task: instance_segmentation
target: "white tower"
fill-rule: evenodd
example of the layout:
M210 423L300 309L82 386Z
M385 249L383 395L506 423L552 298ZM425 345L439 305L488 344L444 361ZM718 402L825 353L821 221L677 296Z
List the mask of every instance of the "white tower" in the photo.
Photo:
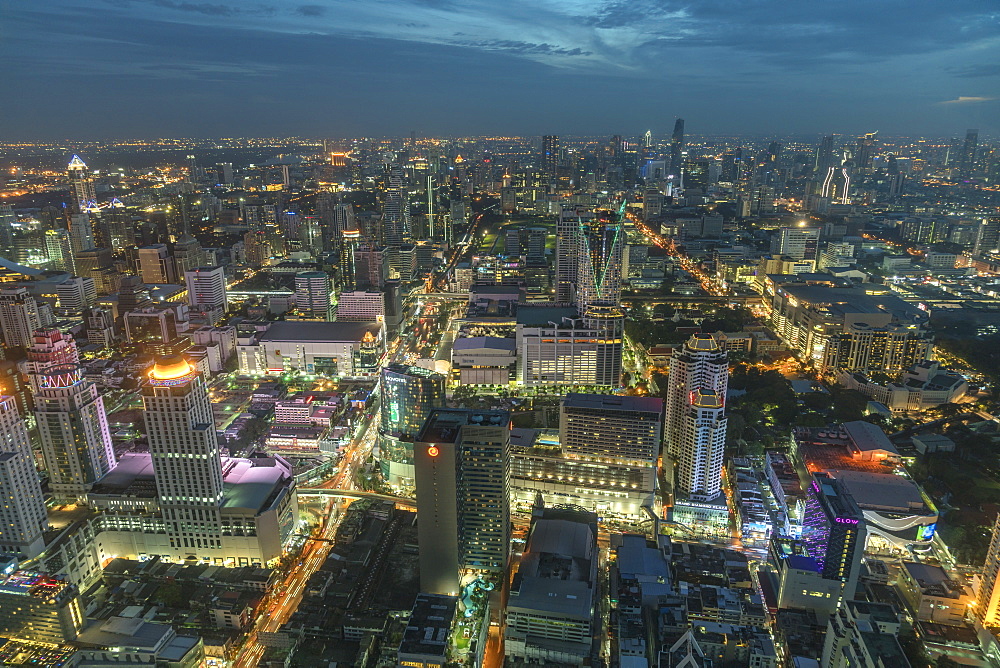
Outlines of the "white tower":
M668 456L676 466L674 481L676 492L695 501L711 501L720 494L727 421L724 408L729 375L727 354L721 350L712 336L707 334L697 334L687 341L683 347L675 351L670 361L665 420L665 437Z
M67 167L68 178L73 199L74 213L82 213L88 205L96 199L95 187L86 164L77 155L73 155Z
M44 549L43 533L47 526L47 517L44 500L36 470L33 463L28 435L14 398L10 396L0 396L0 551L19 555L23 559L37 557Z
M5 347L27 347L31 345L33 332L40 327L40 318L36 301L26 288L5 288L0 291L0 330Z
M192 555L201 556L222 548L220 510L223 494L223 480L220 448L218 444L211 405L203 379L195 367L179 356L171 356L157 360L142 391L148 441L161 508L175 556Z
M76 365L66 365L49 369L34 375L32 384L39 388L35 394L35 413L46 469L50 478L50 490L59 503L86 503L86 494L94 483L113 468L116 462L104 404L95 384L84 380L81 368Z

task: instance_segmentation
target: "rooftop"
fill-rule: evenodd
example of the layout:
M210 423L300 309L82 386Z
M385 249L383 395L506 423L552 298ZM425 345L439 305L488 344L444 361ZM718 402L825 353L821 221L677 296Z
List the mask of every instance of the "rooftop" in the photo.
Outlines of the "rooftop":
M346 341L353 342L362 340L367 333L371 332L377 335L381 328L381 324L377 322L348 322L344 321L330 322L308 321L281 321L272 323L260 337L260 341L301 342Z
M614 410L651 412L659 414L663 411L663 399L652 397L625 396L598 394L567 393L563 399L562 403L564 407L597 410Z
M855 500L859 507L866 510L887 511L899 513L935 514L926 504L918 486L908 478L892 474L849 470L831 472L834 477L841 481L845 488Z
M844 423L843 427L852 443L859 452L884 451L898 456L898 451L881 428L869 422L859 420Z
M420 593L415 600L398 652L401 658L404 654L413 655L430 655L444 657L447 648L449 631L457 609L457 597Z
M452 443L457 442L459 431L463 426L493 427L506 429L510 422L510 415L507 411L447 409L436 409L431 412L420 431L416 441L427 443Z

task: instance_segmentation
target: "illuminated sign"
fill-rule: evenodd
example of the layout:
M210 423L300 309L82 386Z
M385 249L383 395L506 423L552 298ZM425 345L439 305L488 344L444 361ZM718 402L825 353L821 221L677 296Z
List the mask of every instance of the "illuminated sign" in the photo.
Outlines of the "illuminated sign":
M438 447L434 445L428 446L427 452L428 456L432 457L436 457L439 455L440 451Z
M837 523L846 524L850 524L854 525L859 523L859 520L850 518L837 517L835 520Z
M928 541L933 539L936 529L936 523L924 526L919 526L917 529L917 534L916 539L920 541Z

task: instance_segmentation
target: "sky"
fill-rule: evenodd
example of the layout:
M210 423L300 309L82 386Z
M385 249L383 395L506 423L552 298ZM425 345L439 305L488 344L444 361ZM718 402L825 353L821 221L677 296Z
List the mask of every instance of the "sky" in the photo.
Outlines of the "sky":
M4 65L0 138L30 140L246 136L417 136L641 134L669 135L676 117L684 117L688 133L770 135L879 132L888 135L962 136L967 128L979 128L981 136L1000 136L1000 1L986 0L246 0L3 0L0 4L0 56Z

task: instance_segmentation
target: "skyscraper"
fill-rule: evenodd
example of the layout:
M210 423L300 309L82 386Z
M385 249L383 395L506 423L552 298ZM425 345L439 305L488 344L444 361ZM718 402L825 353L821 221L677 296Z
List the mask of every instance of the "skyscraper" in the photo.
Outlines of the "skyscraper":
M227 286L225 274L223 267L217 266L213 267L197 267L186 271L184 275L187 291L189 305L195 310L209 311L214 310L226 311L227 303Z
M78 348L74 339L56 328L39 328L32 333L32 345L26 349L27 359L24 363L24 371L28 376L33 391L38 392L41 386L35 383L35 377L46 373L56 367L78 364L79 360Z
M835 135L826 135L822 140L815 153L814 167L814 171L821 176L825 177L831 167L835 166L836 162L836 157L834 149Z
M876 148L878 131L867 133L858 139L855 153L854 160L856 166L862 174L870 172L873 166L873 162Z
M506 411L432 410L414 444L414 459L418 520L419 563L421 592L454 595L458 594L460 569L465 569L502 573L506 566L510 543L509 495L510 479L510 416Z
M725 401L729 379L728 357L710 334L696 334L674 353L670 361L668 394L666 399L665 436L667 454L675 467L674 486L677 492L695 501L713 501L720 493L727 420L725 413Z
M558 171L560 147L559 137L555 135L547 135L542 137L541 170L549 182L554 181L557 176Z
M577 209L563 208L560 213L556 228L556 251L555 262L556 284L556 301L567 304L575 301L578 275L580 243L579 231L583 217L592 214Z
M1000 626L1000 514L995 521L983 571L982 582L978 593L975 610L976 615L984 625L992 627Z
M31 345L34 331L40 327L40 318L36 301L26 288L3 288L0 292L0 332L5 346L9 348L16 347L27 347Z
M48 526L45 504L37 473L34 466L28 434L13 397L8 395L0 395L0 498L4 499L0 505L0 552L15 554L24 560L38 556L44 549L43 533Z
M220 508L223 497L222 463L211 405L203 379L197 370L179 355L157 359L142 390L147 435L161 511L171 537L170 542L175 553L208 554L221 549L221 519Z
M959 161L959 175L962 179L971 177L975 169L977 156L978 136L978 129L968 129L966 135Z
M1000 216L988 216L981 220L978 227L974 247L974 252L981 255L989 253L1000 248Z
M94 184L86 164L77 155L73 155L68 165L67 170L72 199L73 213L81 213L92 202L96 200L96 193Z
M33 375L33 384L39 388L35 395L35 414L51 492L58 503L85 503L87 493L95 482L110 471L116 462L103 401L94 383L83 379L82 369L76 363L46 369Z
M137 267L144 284L170 284L176 282L176 268L173 260L165 244L154 244L138 248Z
M675 178L680 176L683 161L684 139L684 119L678 118L675 122L673 132L671 137L669 174Z
M771 253L788 256L798 260L816 260L821 228L803 227L784 227L779 229L772 239Z
M663 423L663 403L660 399L648 397L626 397L609 395L568 393L560 404L559 432L563 451L567 456L595 461L638 464L652 466L660 455Z
M865 522L863 513L843 484L828 474L820 472L813 474L813 479L807 492L807 500L803 519L802 540L809 554L816 560L822 576L827 579L836 579L845 583L844 599L852 599L855 593L865 544Z
M585 317L597 307L613 307L617 309L620 304L622 275L622 261L626 237L621 221L610 211L600 211L587 222L579 222L577 236L579 247L577 254L577 300L581 316Z
M402 168L394 164L389 171L382 221L383 239L389 250L389 265L408 278L410 269L404 267L400 252L400 246L412 242L412 230L408 196L405 186Z
M329 275L322 271L298 272L295 277L295 301L297 310L304 318L327 321L331 320L331 283Z
M445 377L423 368L401 364L393 364L383 368L381 375L381 422L379 432L380 463L383 477L391 486L407 488L413 486L413 441L432 410L446 406Z

